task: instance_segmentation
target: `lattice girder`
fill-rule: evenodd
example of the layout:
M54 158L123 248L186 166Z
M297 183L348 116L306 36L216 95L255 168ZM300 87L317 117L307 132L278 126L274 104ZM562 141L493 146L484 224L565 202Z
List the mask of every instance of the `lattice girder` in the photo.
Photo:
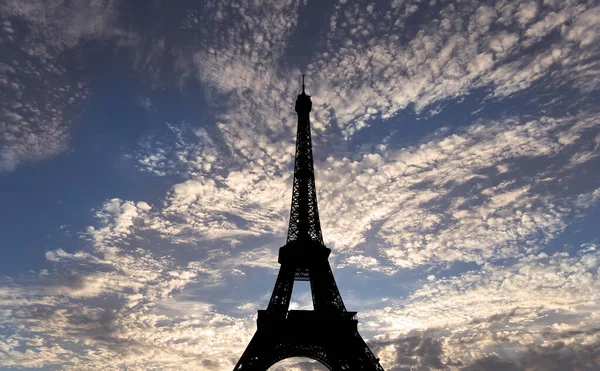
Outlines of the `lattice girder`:
M298 114L298 123L296 141L296 146L293 188L287 242L300 241L314 241L323 244L323 240L319 217L315 182L311 135L311 131L309 114L311 109L312 104L309 96L303 92L298 98L296 105L296 110Z
M310 281L314 311L322 311L342 313L347 312L328 261L331 250L317 243L303 243L293 242L280 248L279 256L280 270L267 310L271 312L288 310L293 288L294 281Z
M290 311L286 319L275 317L264 311L259 311L258 329L246 350L233 371L264 371L281 360L292 357L306 357L317 360L331 370L362 370L383 371L378 359L374 356L357 331L357 322L353 317L355 313L349 312L344 317L330 317L324 316L314 311Z

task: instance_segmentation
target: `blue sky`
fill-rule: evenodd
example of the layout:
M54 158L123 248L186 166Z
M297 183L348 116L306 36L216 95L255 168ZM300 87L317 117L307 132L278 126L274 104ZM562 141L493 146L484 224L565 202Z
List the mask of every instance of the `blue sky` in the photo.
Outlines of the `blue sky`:
M296 117L293 107L303 73L313 101L312 121L316 179L324 241L333 251L330 261L347 308L359 311L359 330L387 370L592 370L599 366L600 327L599 176L600 7L593 1L266 1L42 1L0 1L0 247L0 369L189 369L231 370L255 330L256 310L266 307L277 273L277 250L285 241L290 204ZM297 283L292 308L311 308L308 286ZM294 358L273 368L312 370L320 365Z

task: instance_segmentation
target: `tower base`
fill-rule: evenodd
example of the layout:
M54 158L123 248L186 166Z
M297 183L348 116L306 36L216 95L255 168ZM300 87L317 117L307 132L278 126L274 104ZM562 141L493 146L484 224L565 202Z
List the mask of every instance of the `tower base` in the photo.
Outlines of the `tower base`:
M358 332L357 327L358 322L354 317L356 312L334 313L330 314L311 311L291 311L280 313L270 313L264 310L258 310L258 329L233 371L265 371L274 364L284 359L292 357L305 357L313 359L321 363L330 370L370 370L383 371L378 359L374 356Z

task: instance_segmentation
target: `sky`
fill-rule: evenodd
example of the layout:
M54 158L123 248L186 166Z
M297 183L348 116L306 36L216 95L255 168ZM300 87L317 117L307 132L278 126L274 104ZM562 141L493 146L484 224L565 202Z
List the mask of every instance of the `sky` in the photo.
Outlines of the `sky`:
M285 242L291 197L296 117L293 105L304 73L313 104L311 116L317 190L324 241L332 251L330 262L347 309L358 312L359 330L386 370L597 370L600 366L600 236L600 5L594 1L554 0L399 0L377 1L284 0L138 1L114 0L0 0L0 370L231 370L256 330L256 310L266 308L278 271L277 252ZM300 281L293 292L291 309L312 309L309 286ZM305 359L289 359L272 370L323 370L323 366Z

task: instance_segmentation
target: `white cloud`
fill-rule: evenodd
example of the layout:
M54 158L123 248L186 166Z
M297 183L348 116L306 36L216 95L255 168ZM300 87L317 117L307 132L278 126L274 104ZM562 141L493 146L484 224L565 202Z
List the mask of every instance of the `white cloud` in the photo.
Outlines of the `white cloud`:
M500 354L505 361L520 362L519 358L541 344L546 350L566 340L571 344L590 344L599 341L596 325L600 299L598 295L600 257L594 251L571 257L565 253L529 255L512 264L501 266L487 264L479 271L467 272L455 277L430 279L405 300L397 300L385 308L363 312L361 316L363 331L374 331L386 334L376 337L375 343L403 337L409 338L420 331L430 332L428 336L439 341L444 354L442 361L454 360L467 365L477 359ZM399 353L403 350L390 345L388 350L383 350L379 355L386 366L392 369L397 357L406 356Z
M191 129L191 124L169 125L173 140L144 140L136 157L140 168L159 176L178 174L185 179L172 187L161 205L111 199L94 211L98 222L81 235L92 244L84 251L47 250L46 259L54 266L33 283L3 283L0 288L1 324L9 332L0 339L0 365L7 367L67 367L93 370L99 363L114 368L230 369L256 329L247 298L228 302L240 317L222 312L214 292L226 279L251 279L254 272L277 269L275 245L242 244L254 237L284 236L289 205L295 117L291 109L298 87L295 68L283 68L288 40L298 21L299 1L242 3L208 2L202 11L190 11L183 27L200 45L181 68L190 67L206 87L209 103L219 107L215 131ZM338 267L395 274L401 268L433 267L405 300L381 301L379 307L361 314L361 331L380 333L378 353L387 367L401 367L408 363L433 366L459 361L466 365L501 353L510 347L524 352L538 342L551 349L570 331L582 333L569 336L571 343L594 344L598 336L590 332L598 317L598 253L588 245L577 255L539 253L546 244L565 230L570 218L597 204L597 185L570 190L579 167L594 164L593 148L584 143L599 129L596 111L561 117L510 118L469 123L452 133L441 132L415 146L400 149L385 140L355 154L320 147L316 170L325 240L335 248ZM520 92L553 73L568 85L589 92L597 88L596 65L588 60L597 55L594 16L598 9L569 3L496 2L493 7L474 2L439 4L440 13L418 12L418 2L366 5L342 1L332 16L325 41L328 51L315 56L309 68L309 93L313 94L315 132L322 137L341 129L346 140L413 104L418 111L485 86L496 99ZM68 48L89 37L110 20L94 20L58 36L52 48ZM193 261L181 263L172 257L185 249L180 243L227 241L218 250L198 245ZM480 263L482 268L446 278L439 268L457 261ZM6 114L12 124L1 127L10 133L26 119L12 102ZM5 169L10 170L23 160L48 157L46 152L32 158L30 142ZM19 13L33 24L44 23L26 8ZM69 138L64 122L55 118L59 138ZM168 243L169 254L154 251L154 242ZM197 287L205 290L191 298L180 293ZM409 26L420 16L426 17L412 33ZM48 52L29 48L35 59ZM415 339L391 343L407 333ZM398 360L399 351L414 351L404 359ZM37 135L24 132L21 136L36 142ZM60 139L56 152L64 151L66 139Z
M54 156L66 150L69 137L68 127L71 121L69 112L87 99L89 91L81 82L73 84L66 81L63 67L57 65L51 60L30 57L25 61L17 59L0 62L0 88L6 98L0 104L0 172L13 171L19 164L29 161L36 161ZM2 55L4 60L8 55Z
M472 261L481 264L487 260L513 257L538 249L565 230L569 218L594 205L594 199L584 203L585 193L565 196L547 190L566 178L549 176L554 166L552 160L534 168L527 168L526 162L537 158L556 159L566 155L578 158L589 152L589 144L582 139L597 131L598 123L594 113L562 118L544 118L522 122L508 118L500 122L479 122L452 134L446 133L415 147L391 149L382 144L377 151L349 158L333 156L315 165L322 223L326 241L338 250L340 267L351 265L363 269L373 269L393 273L398 268L439 262ZM235 244L250 236L284 235L289 205L290 178L274 165L243 166L233 164L232 170L212 174L204 172L174 186L166 201L165 207L152 214L145 223L145 228L156 231L175 242L191 242L196 238L225 239ZM576 174L578 167L572 162L562 170L566 174ZM363 259L358 259L362 243L372 246ZM525 173L528 177L525 183L522 178Z
M520 124L511 120L493 124L488 122L474 125L461 134L454 134L411 148L367 154L357 161L329 158L326 163L317 166L317 178L320 191L321 215L326 241L334 244L337 250L351 248L363 242L379 245L380 253L396 265L407 267L439 261L451 262L457 260L483 262L488 260L519 255L528 249L545 244L565 228L567 219L579 208L584 207L583 195L575 194L569 198L542 190L559 180L547 177L548 168L519 168L526 159L553 157L561 153L574 151L573 145L585 130L597 131L597 119L592 115L587 117L556 119L545 118ZM496 166L509 164L509 172L488 171ZM527 172L529 179L525 184L519 177L521 172ZM387 243L382 246L370 235L382 239ZM591 199L584 206L591 207L595 202ZM351 256L355 251L345 251ZM567 141L560 139L573 137Z
M27 282L9 283L3 282L0 288L0 323L7 331L0 341L0 365L7 367L63 367L81 369L96 369L100 363L103 367L145 369L154 364L164 367L217 369L233 367L232 360L252 334L254 323L251 317L236 318L218 312L209 305L190 304L175 294L192 283L212 284L221 278L222 272L217 268L211 268L211 259L189 262L183 266L176 265L171 257L154 255L140 246L147 241L133 238L132 231L152 208L146 203L113 199L108 201L97 211L98 225L86 233L92 242L90 250L70 253L60 249L46 252L46 258L55 265L55 270L44 274L43 279L33 285ZM86 352L72 351L73 347L86 347Z
M4 27L0 29L0 42L3 46L3 52L0 58L0 90L4 98L0 104L0 172L11 172L23 163L51 158L67 150L70 137L69 128L73 120L80 112L90 93L89 87L82 77L67 70L64 60L58 57L64 52L87 40L96 39L125 38L115 24L118 16L115 1L71 1L66 7L63 1L30 1L26 2L10 0L1 2L0 7Z
M378 7L378 11L367 19L362 5L351 3L337 6L328 41L329 50L318 55L308 67L308 75L314 83L309 86L315 95L315 116L318 122L331 122L334 118L346 136L352 136L371 119L379 116L385 119L392 117L412 103L418 112L430 104L468 94L473 88L491 87L491 95L500 98L526 89L559 67L561 71L556 73L564 83L591 91L598 85L594 82L586 82L584 75L575 72L583 69L588 74L595 74L596 68L589 65L590 57L598 53L587 48L580 48L580 43L593 43L595 39L595 23L591 21L598 9L571 2L560 2L557 9L546 7L540 10L531 2L496 2L495 8L484 6L475 0L458 3L443 3L438 14L422 12L418 33L406 32L406 16L402 13L412 5L407 4L389 9ZM388 31L369 37L360 37L360 29L369 29L374 23ZM560 25L564 26L562 34L555 42L538 43ZM535 19L535 14L540 14L538 21L530 26L525 25ZM344 39L352 40L352 47L343 44ZM521 25L514 25L516 19Z
M85 234L81 235L85 238L93 241L96 246L101 248L124 244L127 239L131 234L135 222L144 223L151 208L146 202L141 202L123 201L117 198L114 198L105 202L100 209L96 211L95 216L100 223L101 227L89 226Z
M445 195L469 180L478 188L489 177L483 174L489 165L518 172L517 159L556 155L560 150L568 150L568 135L579 138L577 130L561 130L558 144L551 129L573 124L567 119L543 119L524 124L509 119L488 129L481 125L472 126L465 135L457 135L408 150L380 150L359 160L335 153L325 163L317 163L317 178L326 236L340 248L351 247L366 241L366 234L374 232L385 240L384 258L402 267L437 260L447 261L462 260L482 262L497 253L506 257L521 254L520 243L530 246L550 240L564 229L569 205L554 202L555 195L525 189L523 197L498 203L503 194L485 194L481 188L451 199ZM576 61L585 54L571 37L523 53L522 38L543 37L552 29L534 23L553 19L551 13L564 14L558 18L587 24L586 6L567 3L534 8L531 2L512 4L499 2L493 7L468 2L459 5L442 3L438 19L427 13L418 15L425 18L418 32L405 41L391 31L405 29L408 18L417 16L414 4L395 4L390 8L376 6L368 18L361 4L342 3L335 8L327 41L330 51L317 55L308 67L308 91L314 93L313 123L317 134L327 133L335 121L348 138L378 117L390 118L413 102L418 111L431 103L462 95L477 87L492 86L491 94L501 97L526 89L557 65L582 66ZM167 169L180 158L187 167L188 180L174 186L161 218L154 220L153 227L179 242L189 242L192 235L207 238L228 238L237 244L239 237L283 233L286 220L289 175L293 150L293 114L290 109L295 90L279 66L288 38L297 21L297 3L232 7L216 2L206 8L227 15L233 24L226 30L208 25L223 22L192 11L184 27L206 42L205 47L196 52L194 62L201 81L227 98L217 127L226 144L226 149L200 144L220 165L199 158L202 152L178 151L174 161L167 159L161 149L144 157L149 169ZM274 27L268 28L248 15L269 13ZM449 202L455 211L442 212L424 205ZM375 23L388 27L390 32L364 37L362 32L373 32ZM470 214L464 210L472 201L481 206ZM537 185L546 181L541 168ZM587 126L594 125L593 118L586 118ZM430 190L418 188L431 182ZM454 241L465 243L459 248Z
M519 10L517 13L518 21L522 24L526 24L536 17L538 13L538 6L537 2L530 1L528 2L519 4Z

